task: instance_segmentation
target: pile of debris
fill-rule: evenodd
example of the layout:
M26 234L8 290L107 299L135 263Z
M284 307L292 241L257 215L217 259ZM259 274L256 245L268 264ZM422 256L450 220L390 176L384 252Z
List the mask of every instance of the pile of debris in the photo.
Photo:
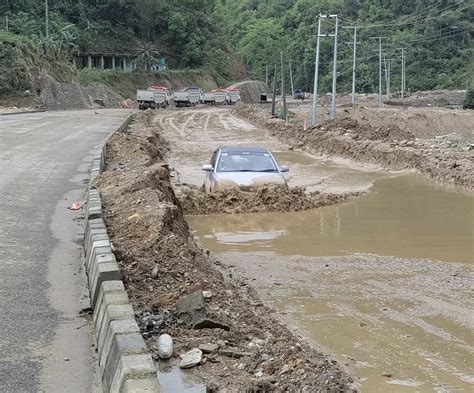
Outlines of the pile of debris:
M263 187L254 192L242 192L234 188L225 189L211 193L206 193L204 189L191 186L184 186L180 190L178 197L186 214L191 215L225 213L229 214L236 213L275 212L286 212L306 210L328 205L344 202L348 197L360 195L360 193L352 193L336 194L315 192L309 193L302 187L287 187L281 186L267 187Z

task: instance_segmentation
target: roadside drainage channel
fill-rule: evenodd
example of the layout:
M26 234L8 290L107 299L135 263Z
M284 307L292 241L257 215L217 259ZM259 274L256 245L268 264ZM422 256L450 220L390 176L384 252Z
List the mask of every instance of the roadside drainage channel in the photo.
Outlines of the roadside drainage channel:
M90 185L87 195L87 205L85 213L84 234L85 263L88 279L99 365L103 391L109 393L161 392L160 386L157 379L157 370L136 322L133 308L130 302L122 280L121 275L103 218L102 204L99 192L91 186L92 182L104 170L106 155L106 144L105 142L94 157L91 173ZM127 128L132 121L132 114L116 132L121 132Z

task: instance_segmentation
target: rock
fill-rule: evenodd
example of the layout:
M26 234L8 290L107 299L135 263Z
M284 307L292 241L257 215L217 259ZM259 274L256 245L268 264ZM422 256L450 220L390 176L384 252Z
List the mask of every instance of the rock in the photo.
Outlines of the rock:
M220 350L219 353L221 353L223 355L231 357L239 358L247 356L252 356L253 354L252 352L248 352L236 350L227 349L229 350Z
M201 350L197 348L193 348L193 349L189 351L185 354L184 355L179 365L179 367L184 369L193 367L200 363L202 359L202 352Z
M392 373L384 372L382 375L383 377L390 378L392 377Z
M213 352L219 349L219 345L214 343L210 343L206 344L203 344L199 345L199 349L205 354L208 354Z
M232 290L226 290L225 292L227 296L233 296L233 294Z
M207 329L212 329L216 328L225 330L226 331L230 331L230 326L220 322L213 320L204 318L193 324L193 329L204 329L209 328Z
M202 294L205 299L208 299L212 297L212 292L210 291L202 291Z
M269 361L271 358L272 360L271 356L265 353L263 353L260 357L260 361L263 362Z
M197 290L179 299L176 304L176 310L179 317L182 321L189 325L193 325L205 318L204 299L202 292L202 290Z
M226 346L226 344L224 340L218 340L217 343L220 348L222 348Z
M155 265L155 266L152 270L151 274L151 278L156 279L158 276L159 270L158 265Z
M264 371L260 370L258 371L254 374L256 378L259 378L263 376L263 372Z
M171 337L167 334L163 334L159 337L158 342L158 354L161 359L168 359L172 356L173 352L173 341Z
M294 146L289 146L288 149L289 151L294 150Z

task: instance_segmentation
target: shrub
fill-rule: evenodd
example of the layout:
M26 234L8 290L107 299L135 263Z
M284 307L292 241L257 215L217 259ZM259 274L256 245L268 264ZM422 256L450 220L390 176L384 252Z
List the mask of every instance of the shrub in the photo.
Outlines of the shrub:
M474 109L474 87L471 87L467 89L465 96L463 108L466 109Z

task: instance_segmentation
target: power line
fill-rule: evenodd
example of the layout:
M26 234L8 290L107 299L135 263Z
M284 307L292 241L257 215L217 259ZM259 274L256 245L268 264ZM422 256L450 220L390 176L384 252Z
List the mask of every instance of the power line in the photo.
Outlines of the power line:
M400 19L396 21L392 22L383 23L368 25L357 25L358 29L363 29L379 27L399 27L407 24L411 24L422 20L424 21L433 19L441 16L441 13L447 10L459 5L458 3L453 5L449 6L437 11L438 15L434 15L428 16L430 14L418 16L412 19L404 20ZM462 6L459 8L451 11L461 11L470 7L474 6L474 4L467 4L466 6ZM347 20L347 22L354 25L356 22ZM407 17L411 18L411 16Z

